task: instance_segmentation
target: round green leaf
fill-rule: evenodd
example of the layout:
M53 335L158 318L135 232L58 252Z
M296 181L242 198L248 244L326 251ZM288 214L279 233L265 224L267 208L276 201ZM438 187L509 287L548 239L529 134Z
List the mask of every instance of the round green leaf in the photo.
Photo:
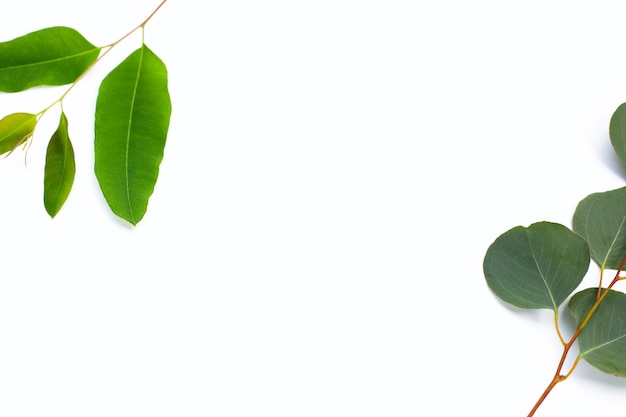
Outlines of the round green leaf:
M590 261L589 249L584 239L561 224L546 222L539 222L527 227L518 226L502 234L490 245L485 256L483 266L484 274L488 285L495 294L504 301L520 308L537 309L543 308L555 311L578 286L587 272Z
M626 187L615 190L592 194L583 199L576 208L573 219L573 229L586 239L589 245L592 257L600 266L611 269L618 269L626 252Z
M626 377L626 294L611 289L582 330L578 338L580 350L580 356L593 366L606 373ZM595 302L598 293L597 288L589 288L574 295L570 301L568 307L578 328Z
M0 155L13 150L18 146L28 140L33 133L37 122L36 115L28 113L15 113L6 116L0 120Z
M76 30L66 27L52 27L33 32L6 42L0 43L0 91L11 92L22 91L31 87L47 85L62 85L74 82L99 56L101 48L95 46L89 42Z
M141 220L147 209L148 201L154 189L164 152L171 111L171 104L167 84L167 71L165 65L150 49L144 45L129 56L106 76L100 87L96 105L95 124L95 173L104 196L111 210L118 216L135 225Z

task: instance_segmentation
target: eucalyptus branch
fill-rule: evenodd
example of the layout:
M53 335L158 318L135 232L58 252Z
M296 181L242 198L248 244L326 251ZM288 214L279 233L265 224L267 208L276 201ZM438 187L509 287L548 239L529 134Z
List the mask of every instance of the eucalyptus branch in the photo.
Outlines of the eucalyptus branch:
M537 402L528 415L528 417L532 417L554 387L559 383L567 379L572 373L580 361L580 356L576 358L575 362L570 370L566 375L562 375L562 369L569 351L592 316L613 286L620 280L624 278L619 276L623 269L626 262L626 255L625 255L617 271L613 280L607 288L603 292L599 286L598 289L600 295L595 302L569 341L565 344L562 355L556 370L554 377L542 394Z
M68 85L67 89L58 99L36 114L21 112L10 114L0 120L0 155L9 155L22 144L30 144L36 125L47 111L57 104L61 105L61 115L58 127L48 142L44 175L44 206L50 216L54 218L64 204L72 188L75 172L74 152L69 134L68 123L62 102L78 83L114 48L136 31L141 30L141 45L105 76L100 85L96 99L94 146L95 161L94 171L103 195L112 212L134 226L143 218L156 183L167 137L172 108L168 88L168 73L165 64L145 43L145 26L168 0L163 0L140 24L111 44L101 47L95 46L74 29L61 26L46 28L0 44L0 70L4 76L0 80L0 92L19 92L34 87Z
M488 248L484 258L483 271L489 287L502 301L523 309L549 309L554 311L554 325L563 350L554 375L528 415L532 417L556 385L570 377L582 359L601 371L620 377L626 377L626 354L621 341L626 339L626 327L612 317L626 317L626 294L613 289L618 281L625 280L626 276L622 276L626 262L624 251L626 247L626 186L612 190L590 194L579 202L575 210L571 229L563 225L546 221L534 223L527 227L517 226L501 234ZM626 103L622 103L613 114L609 126L609 134L612 145L622 163L626 167ZM567 300L567 308L574 319L576 330L569 340L565 341L559 327L559 309ZM592 259L600 268L598 287L581 290L575 293L587 272ZM564 366L574 344L578 344L579 352L568 371L564 373ZM602 287L606 269L617 271L607 288Z

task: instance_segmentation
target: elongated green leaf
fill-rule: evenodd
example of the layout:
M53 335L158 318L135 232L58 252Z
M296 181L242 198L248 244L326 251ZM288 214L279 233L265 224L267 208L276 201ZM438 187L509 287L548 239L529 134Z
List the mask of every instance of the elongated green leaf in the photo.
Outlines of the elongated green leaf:
M66 115L62 112L58 128L50 140L47 148L46 161L44 173L44 205L49 215L54 218L61 208L69 195L73 184L75 173L75 163L73 147L70 140L68 132L68 124Z
M614 290L610 290L581 332L578 339L580 354L588 363L606 373L626 377L626 294ZM589 288L574 295L570 301L568 307L574 318L577 328L581 324L596 300L597 288Z
M592 257L600 266L611 269L618 269L621 262L626 252L626 187L615 190L592 194L580 201L575 211L573 219L573 229L587 240L590 247Z
M11 92L21 91L35 86L52 85L62 85L74 82L98 57L101 49L93 45L75 30L67 27L52 27L33 32L6 42L0 43L0 91Z
M613 147L622 163L626 165L626 103L622 103L613 114L610 121L609 130L610 140Z
M488 248L483 265L484 274L488 285L495 294L504 301L521 308L536 309L544 308L557 311L559 307L581 282L589 267L590 257L587 243L578 235L562 225L548 222L533 223L529 228L518 226L500 235Z
M7 116L0 120L0 155L13 150L22 143L29 139L33 133L37 122L36 115L27 113L15 113Z
M142 45L104 78L99 91L96 106L95 133L95 172L104 196L112 211L118 216L135 225L142 219L147 209L148 201L154 190L164 152L171 111L171 104L167 84L167 71L163 62L146 46Z

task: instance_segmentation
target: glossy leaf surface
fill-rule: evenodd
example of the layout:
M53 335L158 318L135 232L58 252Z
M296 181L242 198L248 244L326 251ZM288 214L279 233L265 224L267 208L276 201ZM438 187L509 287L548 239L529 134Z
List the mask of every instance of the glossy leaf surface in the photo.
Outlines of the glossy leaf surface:
M622 103L616 110L611 117L609 128L609 134L611 143L621 162L626 165L626 103Z
M599 265L611 269L618 269L626 251L626 187L615 190L592 194L583 199L576 208L573 219L573 229L588 241L592 257Z
M11 151L21 144L28 140L33 133L37 122L36 115L28 113L14 113L7 116L0 120L0 155Z
M52 85L62 85L74 82L98 57L101 49L93 45L75 30L67 27L52 27L30 33L7 42L0 43L0 91L11 92L21 91L35 86Z
M74 151L68 133L68 124L66 116L62 112L58 128L50 140L47 148L46 161L44 173L44 205L49 215L54 218L65 202L70 193L73 184L75 173L75 166Z
M578 286L588 270L590 259L587 243L578 235L562 225L548 222L539 222L527 227L518 226L500 235L488 248L483 265L484 274L488 285L495 294L504 301L520 308L537 309L545 308L555 311Z
M578 339L580 354L590 364L604 372L620 376L626 377L626 294L611 290L602 301L581 332ZM568 307L574 318L577 327L580 325L596 300L597 288L589 288L574 295L570 301Z
M95 137L95 172L104 196L112 211L118 216L135 225L142 219L147 209L148 201L154 189L163 157L171 111L171 104L167 84L167 73L166 66L150 49L143 45L106 76L101 85L96 104Z

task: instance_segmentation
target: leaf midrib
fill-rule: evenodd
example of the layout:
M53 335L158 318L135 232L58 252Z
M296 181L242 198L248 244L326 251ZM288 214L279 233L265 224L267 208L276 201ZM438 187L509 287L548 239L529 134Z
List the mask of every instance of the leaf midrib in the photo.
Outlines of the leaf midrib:
M17 132L21 131L23 127L27 125L30 121L30 119L29 119L27 120L26 120L22 123L16 127L16 128L9 132L5 135L1 137L0 138L0 142L2 142L14 136L16 132Z
M65 135L66 127L64 126L61 134L65 136L59 139L63 142L63 151L62 166L60 178L57 184L56 189L54 192L55 207L58 203L58 197L62 188L64 181L67 164L67 162L69 151L66 141L67 137ZM63 120L62 123L66 123Z
M613 249L618 239L618 238L622 232L624 224L626 220L626 216L623 216L619 227L608 249L602 264L602 267L606 267L606 265Z
M602 348L618 341L626 337L626 334L622 334L622 335L609 340L590 349L580 353L581 356L584 356L594 351ZM613 309L612 315L611 322L613 321L613 317L615 313Z
M64 60L68 60L86 55L91 53L102 49L98 47L94 48L80 53L69 55L63 57L41 61L36 62L27 64L18 65L7 67L0 68L0 72L10 71L11 70L22 69L30 67L34 67L40 65L46 65L52 63L59 62Z
M129 159L130 140L132 127L133 116L138 87L144 55L144 47L142 46L140 55L139 56L139 63L137 69L137 74L135 79L135 83L132 96L128 122L128 128L126 137L125 158L125 171L126 193L130 216L134 225L135 223L135 219L133 207L131 202L130 193Z
M544 276L543 272L540 267L537 259L535 253L533 246L531 243L529 234L527 232L526 236L527 236L529 246L532 256L534 262L540 277L544 284L548 293L554 309L556 311L558 308L557 304L554 298L551 290L547 282L547 278Z

